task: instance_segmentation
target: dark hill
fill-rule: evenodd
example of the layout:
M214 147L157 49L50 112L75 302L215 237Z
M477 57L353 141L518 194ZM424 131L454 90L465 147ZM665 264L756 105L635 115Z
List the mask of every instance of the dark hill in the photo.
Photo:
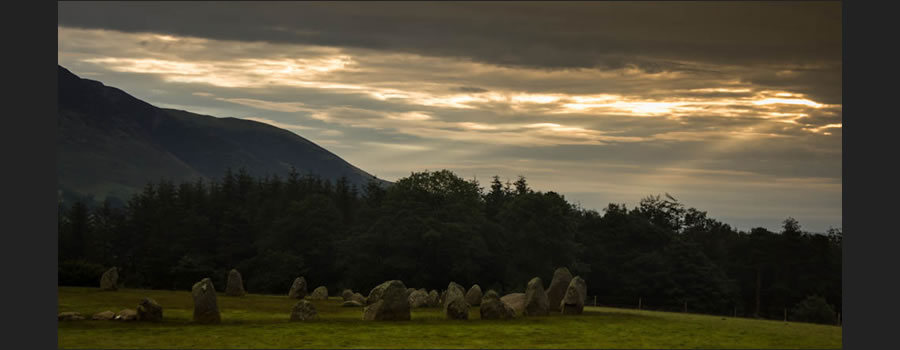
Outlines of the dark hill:
M219 118L182 111L155 107L120 90L95 81L81 78L59 65L58 70L58 115L57 170L59 191L93 196L98 200L108 196L125 198L148 182L164 178L176 181L219 178L229 168L236 170L243 167L253 176L286 175L292 166L301 174L309 173L334 181L343 176L357 186L364 186L373 176L345 161L336 155L296 134L267 124L236 118Z

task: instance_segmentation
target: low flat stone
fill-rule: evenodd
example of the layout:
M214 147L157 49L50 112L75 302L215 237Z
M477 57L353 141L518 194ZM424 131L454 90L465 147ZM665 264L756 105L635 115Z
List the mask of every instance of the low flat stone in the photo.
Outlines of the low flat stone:
M364 304L354 300L350 300L343 302L341 305L341 307L360 307L364 306Z
M350 300L351 301L355 301L361 304L366 305L366 297L361 294L357 292L353 294Z
M85 319L80 313L76 312L63 312L58 314L58 321L68 321L83 320Z
M101 312L94 314L91 318L91 320L111 320L117 315L113 312L108 310L106 311Z
M138 320L138 315L136 310L130 309L123 309L118 312L114 318L114 320L123 321L134 321Z

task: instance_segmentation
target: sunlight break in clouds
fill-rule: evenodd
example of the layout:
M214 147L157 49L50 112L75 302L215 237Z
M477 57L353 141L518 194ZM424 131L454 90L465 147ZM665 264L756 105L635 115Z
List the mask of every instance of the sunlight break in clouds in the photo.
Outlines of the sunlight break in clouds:
M469 59L347 47L222 40L166 34L67 28L58 27L58 61L75 73L92 72L89 77L120 88L151 103L219 116L236 116L287 129L335 151L355 165L391 180L425 168L447 167L463 176L525 175L536 188L583 194L598 208L611 201L633 203L645 195L667 191L697 194L689 204L702 208L733 208L722 217L743 218L748 205L724 204L718 195L742 187L753 187L753 197L788 203L784 191L827 191L828 200L839 205L820 210L840 213L842 105L824 102L790 79L800 79L811 66L778 64L767 66L718 65L687 60L665 60L661 69L647 69L635 63L604 68L547 69L487 63ZM759 81L783 79L771 86Z

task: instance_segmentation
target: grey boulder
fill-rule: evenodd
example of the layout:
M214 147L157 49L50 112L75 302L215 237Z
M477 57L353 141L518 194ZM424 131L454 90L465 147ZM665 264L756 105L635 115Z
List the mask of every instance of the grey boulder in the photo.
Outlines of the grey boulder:
M161 306L154 300L149 298L142 299L137 308L137 316L140 321L161 321L163 317L163 310Z
M579 276L572 279L568 287L564 298L560 303L559 307L563 314L582 314L587 291L585 281Z
M554 271L553 278L546 292L549 305L554 307L553 311L561 311L556 307L559 306L566 293L566 291L572 279L572 275L568 269L564 267L560 267Z
M118 270L116 267L112 267L103 273L100 280L100 289L104 291L115 291L118 287L117 283L118 277Z
M549 304L547 296L542 285L542 281L538 276L529 281L526 290L526 295L523 315L528 316L544 316L549 314Z
M217 303L216 293L213 284L209 278L205 278L192 286L192 294L194 306L193 315L194 322L201 323L221 323L221 318Z
M293 282L288 294L289 298L300 299L304 298L307 294L307 285L306 281L304 277L297 277Z
M290 321L305 321L314 320L318 319L318 315L313 303L307 300L299 300L293 307L290 316Z
M245 293L244 287L242 281L242 275L235 269L233 269L228 272L225 294L231 296L243 296Z
M409 303L405 285L400 280L391 280L383 283L376 287L371 291L367 300L368 306L364 308L363 315L363 320L393 321L406 320L410 320L411 316Z
M479 309L481 317L481 319L507 319L515 317L516 311L509 305L503 302L497 293L493 290L489 290L482 298Z

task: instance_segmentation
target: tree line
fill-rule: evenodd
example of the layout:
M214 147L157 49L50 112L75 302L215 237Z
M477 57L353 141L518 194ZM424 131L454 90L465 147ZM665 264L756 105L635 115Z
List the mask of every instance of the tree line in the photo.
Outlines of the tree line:
M467 286L477 283L502 294L523 291L528 280L538 275L548 284L555 268L564 266L587 281L589 296L597 295L599 305L635 307L639 297L645 308L678 311L688 305L691 312L781 319L786 308L794 318L810 317L810 304L826 306L831 314L841 311L842 229L831 229L826 235L803 232L797 220L787 218L780 233L759 227L745 233L709 217L705 211L686 207L672 196L648 196L631 209L622 204L610 204L600 212L575 206L558 193L534 191L523 176L511 183L495 176L485 189L477 180L466 180L447 170L416 172L385 188L374 181L360 189L343 179L333 182L291 171L286 177L272 176L253 178L244 169L226 172L221 179L176 183L165 180L148 184L123 205L85 201L58 203L58 284L95 286L104 267L119 266L122 284L132 288L185 289L207 276L220 288L224 288L227 271L237 267L249 292L284 294L296 276L304 276L312 286L324 285L333 291L348 288L365 293L383 280L398 279L411 287L441 290L451 280Z

